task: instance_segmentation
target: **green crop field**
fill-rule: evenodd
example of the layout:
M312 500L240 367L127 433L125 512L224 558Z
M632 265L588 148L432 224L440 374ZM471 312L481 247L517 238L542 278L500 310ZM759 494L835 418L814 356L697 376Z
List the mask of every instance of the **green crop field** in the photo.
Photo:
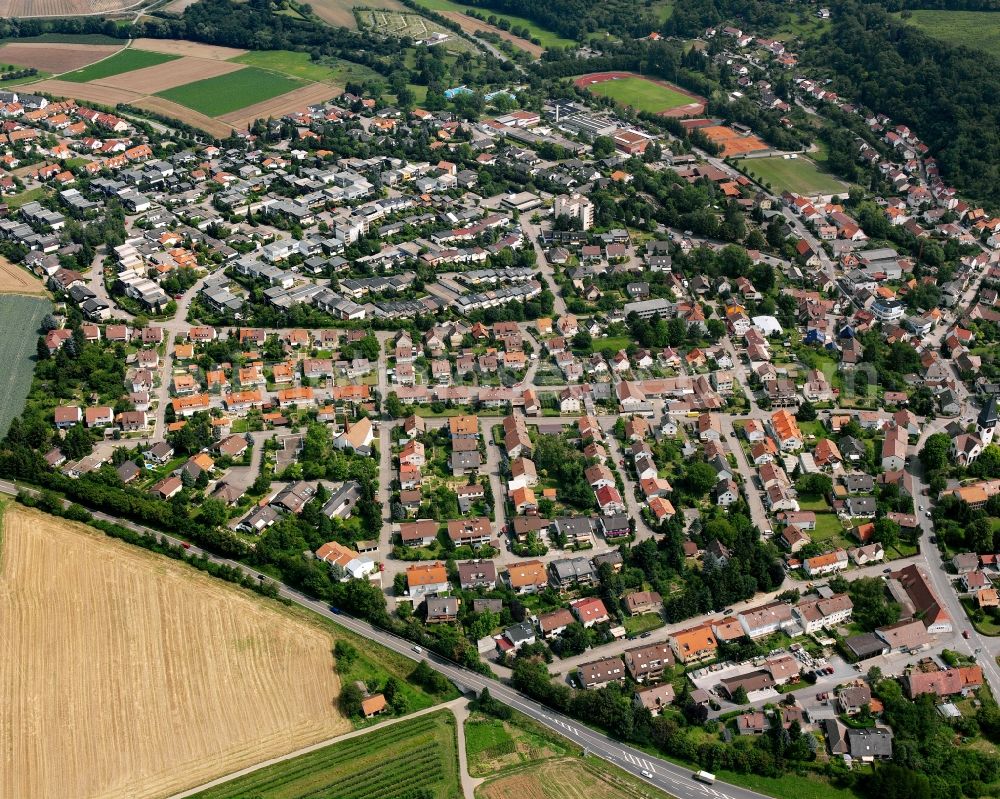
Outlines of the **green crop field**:
M154 52L131 49L125 49L111 56L81 69L61 75L61 79L82 83L153 66L175 60L178 56Z
M847 191L848 186L834 177L820 171L813 161L800 156L794 159L785 159L781 157L750 159L745 160L742 165L753 177L770 184L774 190L780 192L785 190L801 195L824 194L834 194Z
M484 8L474 9L485 17L492 17L505 20L513 27L522 27L527 29L531 34L530 38L537 39L544 48L575 46L575 42L558 34L548 30L525 18L513 15L500 13ZM447 0L416 0L419 4L431 10L441 12L456 12L464 14L469 6Z
M338 59L325 59L321 62L313 61L308 53L283 50L269 50L267 51L252 51L231 60L235 63L240 63L296 78L342 87L348 82L363 82L369 80L381 80L382 76L366 66Z
M930 36L955 46L963 46L993 55L1000 55L1000 12L986 11L928 10L918 9L912 11L910 16L903 21L920 29Z
M608 97L622 104L631 106L637 110L653 113L665 111L692 103L692 98L668 87L639 77L625 77L606 81L586 86L590 92L604 97Z
M289 92L304 85L304 81L285 75L251 66L231 73L186 84L163 91L156 95L212 117L221 116Z
M461 796L457 755L456 721L449 711L441 711L398 723L385 728L346 740L260 770L197 794L197 799L243 799L248 796L266 799L304 799L308 797L336 797L340 799L396 799L413 795L422 788L438 799L456 799Z
M51 307L49 300L20 296L0 296L0 366L5 374L0 380L0 438L5 436L12 420L22 412L31 385L37 342L36 334L42 319Z

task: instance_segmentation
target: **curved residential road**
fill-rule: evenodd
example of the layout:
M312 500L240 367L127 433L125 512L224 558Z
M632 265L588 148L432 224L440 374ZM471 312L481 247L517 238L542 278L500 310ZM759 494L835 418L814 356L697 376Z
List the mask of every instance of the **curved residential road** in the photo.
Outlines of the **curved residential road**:
M541 704L499 681L492 680L432 653L417 648L410 642L348 615L333 612L328 604L311 598L282 583L276 583L280 596L414 661L427 660L438 671L465 690L478 692L487 687L494 698L519 711L582 747L586 752L597 756L680 799L768 799L765 795L732 784L717 782L713 787L693 780L691 770L617 741ZM241 563L214 555L173 536L96 511L90 511L95 518L121 525L137 532L155 535L177 546L187 545L189 554L238 569L248 575L262 577L255 571ZM0 479L0 492L16 495L19 489L18 485ZM26 489L30 493L38 493L33 489Z

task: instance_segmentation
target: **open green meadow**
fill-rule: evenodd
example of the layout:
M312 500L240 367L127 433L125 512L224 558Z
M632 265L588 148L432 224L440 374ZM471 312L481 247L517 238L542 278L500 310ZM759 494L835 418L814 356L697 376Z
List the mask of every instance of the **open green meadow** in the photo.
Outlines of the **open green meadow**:
M186 84L163 91L155 95L213 117L218 117L292 91L304 85L304 81L289 76L251 66L231 73Z
M260 770L197 794L197 799L243 799L247 797L266 799L304 799L308 797L336 797L340 799L399 799L415 796L421 788L437 799L452 799L460 796L455 718L448 710L405 721L331 745Z
M655 17L662 23L666 23L673 15L675 5L674 0L656 0L653 5L652 10Z
M97 80L175 60L178 56L155 52L132 49L125 49L111 56L81 69L61 75L61 79L82 83Z
M528 19L510 14L499 13L489 9L479 8L474 10L486 17L492 17L505 20L513 27L522 27L530 31L530 38L538 40L543 47L547 48L575 46L575 42L549 30L545 29ZM434 11L443 12L455 12L464 14L470 7L450 0L417 0L418 4Z
M0 296L0 362L4 375L0 380L0 437L5 436L12 420L22 412L31 385L37 342L36 334L42 319L52 308L48 300L21 296Z
M847 185L830 175L821 172L812 160L800 156L793 159L786 159L779 157L747 159L742 163L743 168L756 179L769 183L776 192L787 191L802 195L823 194L834 194L847 191Z
M690 97L663 85L638 77L624 77L589 85L586 89L595 94L610 98L624 105L628 105L637 110L652 113L657 113L693 103Z
M5 202L10 209L16 209L29 202L38 201L48 195L49 191L47 187L43 186L38 186L7 198Z
M903 21L918 28L930 36L954 46L962 46L996 56L1000 54L1000 11L970 11L913 9L910 16Z

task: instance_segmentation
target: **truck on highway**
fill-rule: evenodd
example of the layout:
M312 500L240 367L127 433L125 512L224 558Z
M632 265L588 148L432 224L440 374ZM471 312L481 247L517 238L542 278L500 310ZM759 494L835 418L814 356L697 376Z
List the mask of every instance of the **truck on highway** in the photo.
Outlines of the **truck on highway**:
M709 784L714 784L716 778L714 774L704 771L697 771L693 776L693 778L704 783Z

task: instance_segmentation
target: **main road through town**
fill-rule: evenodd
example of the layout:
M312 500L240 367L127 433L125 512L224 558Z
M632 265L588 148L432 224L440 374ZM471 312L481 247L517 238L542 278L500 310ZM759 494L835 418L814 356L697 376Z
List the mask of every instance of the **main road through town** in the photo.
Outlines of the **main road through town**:
M415 661L426 659L438 671L465 690L479 693L485 686L494 698L521 712L577 744L588 752L681 799L763 799L765 795L727 783L704 784L693 779L691 770L616 741L542 705L501 682L492 680L434 654L418 650L408 641L343 613L334 613L326 603L313 599L282 583L276 583L280 596L314 612L362 636ZM121 525L137 532L150 534L165 539L175 546L186 545L188 554L233 567L251 576L259 576L257 572L238 562L221 558L170 535L96 511L91 511L95 518ZM30 493L38 493L32 489L22 488L7 480L0 480L0 492L16 495L20 489Z

